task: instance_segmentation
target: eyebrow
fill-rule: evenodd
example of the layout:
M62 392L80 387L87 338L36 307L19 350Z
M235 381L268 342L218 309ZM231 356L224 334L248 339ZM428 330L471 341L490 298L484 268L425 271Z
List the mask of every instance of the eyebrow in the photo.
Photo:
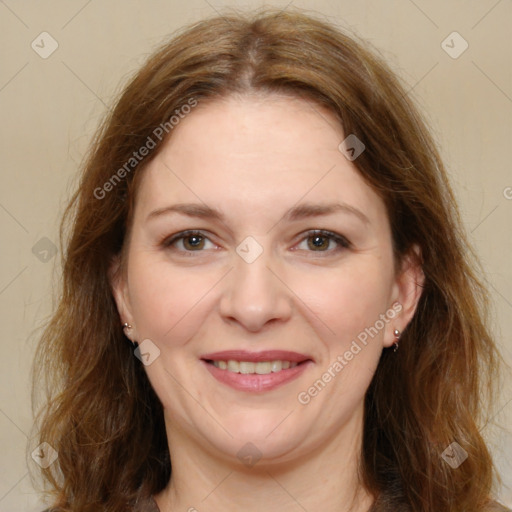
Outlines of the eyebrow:
M356 208L345 203L328 203L324 204L308 203L303 203L289 209L284 215L283 219L290 222L312 217L316 217L333 214L338 212L352 215L358 217L365 225L370 223L368 218L363 212ZM154 210L148 214L146 221L172 213L176 213L192 217L214 220L225 222L225 215L217 209L203 204L195 203L179 203Z

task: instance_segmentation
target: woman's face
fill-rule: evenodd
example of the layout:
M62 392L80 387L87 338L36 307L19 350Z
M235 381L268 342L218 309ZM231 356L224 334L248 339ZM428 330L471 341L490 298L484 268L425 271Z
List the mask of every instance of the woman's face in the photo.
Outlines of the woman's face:
M133 338L140 343L147 375L163 405L170 444L175 439L202 447L208 452L228 459L248 455L274 461L291 460L340 439L339 435L357 436L362 424L363 400L384 347L394 344L393 329L403 330L411 317L418 298L414 281L419 277L412 266L400 275L394 272L391 233L384 203L363 180L353 163L338 149L345 136L333 115L305 101L275 95L221 100L199 105L179 123L157 157L146 167L137 197L127 261L127 279L114 282L114 292L121 319L133 325Z

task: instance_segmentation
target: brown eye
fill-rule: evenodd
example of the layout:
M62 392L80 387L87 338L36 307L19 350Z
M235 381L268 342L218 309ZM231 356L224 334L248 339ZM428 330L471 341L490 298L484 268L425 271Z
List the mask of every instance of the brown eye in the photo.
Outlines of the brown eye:
M206 249L215 247L208 237L204 236L201 232L193 231L186 231L184 232L180 232L163 242L163 244L166 248L180 252L201 252ZM211 247L207 247L207 243L211 244Z
M307 233L307 236L303 239L299 245L299 248L310 252L333 253L343 249L344 248L350 248L350 242L345 237L329 231L319 230L314 230ZM306 242L306 247L302 246L304 242Z
M182 238L183 242L183 245L186 250L193 250L205 248L204 247L205 238L200 235L194 235L196 234L192 235L189 235Z
M328 249L331 240L325 236L321 235L314 235L308 237L308 247L313 250L320 249L318 250L323 250Z

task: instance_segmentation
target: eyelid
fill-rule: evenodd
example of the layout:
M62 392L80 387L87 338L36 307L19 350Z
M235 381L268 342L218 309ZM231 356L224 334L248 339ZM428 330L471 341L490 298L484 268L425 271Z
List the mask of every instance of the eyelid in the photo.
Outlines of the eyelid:
M335 253L342 249L347 249L353 246L351 243L346 237L335 232L323 229L311 229L300 234L300 238L295 245L296 245L314 235L318 235L331 239L339 245L336 249L323 251L306 251L304 252L330 254ZM166 236L159 244L165 247L170 247L177 241L187 237L188 236L198 235L216 245L203 230L197 230L192 229L181 231L170 236ZM205 250L191 251L184 250L186 251L178 251L184 253L191 253L195 252L200 253Z
M301 239L296 243L299 243L313 236L318 235L332 240L338 244L338 247L332 250L320 251L305 251L314 254L316 253L321 254L331 254L339 252L342 249L348 249L352 247L351 242L344 236L335 232L323 229L311 229L301 234Z
M205 231L201 230L189 229L191 230L186 230L178 232L170 236L165 236L159 244L165 247L169 247L177 241L186 237L196 235L208 240L215 245L217 245L210 238ZM203 252L201 251L180 251L183 252Z

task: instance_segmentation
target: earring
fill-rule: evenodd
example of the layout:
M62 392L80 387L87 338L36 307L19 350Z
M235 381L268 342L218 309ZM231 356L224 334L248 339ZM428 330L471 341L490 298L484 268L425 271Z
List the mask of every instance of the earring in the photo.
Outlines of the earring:
M394 348L393 352L395 352L398 350L400 337L401 337L401 332L397 329L395 329L393 334L394 334L396 341L394 344Z
M134 349L138 348L138 344L136 341L132 341L126 334L126 332L125 331L125 336L129 339ZM130 329L132 329L132 326L129 324L125 322L123 325L123 330Z

